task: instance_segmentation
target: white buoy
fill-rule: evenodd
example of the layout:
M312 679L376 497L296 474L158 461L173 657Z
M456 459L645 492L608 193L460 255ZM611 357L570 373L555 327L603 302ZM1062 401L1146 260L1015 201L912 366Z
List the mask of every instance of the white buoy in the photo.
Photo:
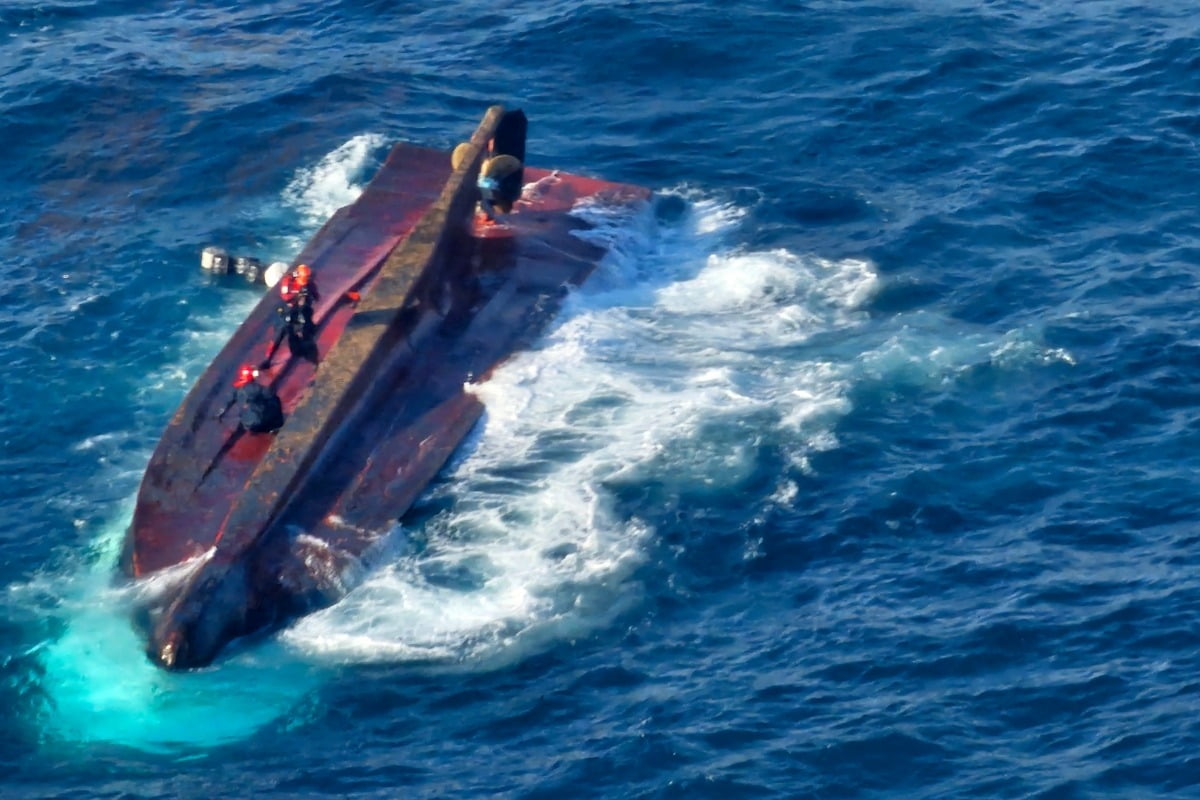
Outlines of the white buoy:
M275 286L279 281L290 269L290 265L285 262L279 261L270 263L263 275L264 282L268 288Z

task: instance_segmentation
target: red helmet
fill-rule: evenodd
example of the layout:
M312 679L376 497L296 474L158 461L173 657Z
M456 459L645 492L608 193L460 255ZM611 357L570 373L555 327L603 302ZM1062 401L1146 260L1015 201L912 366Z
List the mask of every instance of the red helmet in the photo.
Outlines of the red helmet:
M259 375L259 370L249 364L241 366L234 380L233 384L235 388L240 388L254 381Z
M293 272L294 278L298 288L302 288L309 283L311 276L311 270L309 266L305 264L299 264Z

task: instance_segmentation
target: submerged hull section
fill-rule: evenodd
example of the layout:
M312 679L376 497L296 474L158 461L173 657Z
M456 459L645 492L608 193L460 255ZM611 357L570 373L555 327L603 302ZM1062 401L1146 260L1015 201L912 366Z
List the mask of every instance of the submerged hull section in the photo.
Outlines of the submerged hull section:
M336 213L297 259L312 266L322 299L317 309L319 365L280 352L271 380L284 403L286 423L277 434L237 434L235 424L214 419L229 397L229 382L239 363L258 361L274 335L274 297L264 298L195 385L171 421L146 471L122 561L126 573L137 578L196 558L196 566L158 608L148 648L152 658L167 668L206 665L230 639L271 626L340 598L345 571L381 539L422 492L478 419L484 407L469 388L543 329L569 288L585 280L605 252L573 234L587 226L569 213L580 200L629 205L645 202L649 193L637 187L526 168L527 194L501 225L482 225L475 220L474 180L488 142L505 140L505 115L494 107L476 132L467 164L452 172L448 153L399 145L356 203ZM363 295L357 307L344 299L348 290Z

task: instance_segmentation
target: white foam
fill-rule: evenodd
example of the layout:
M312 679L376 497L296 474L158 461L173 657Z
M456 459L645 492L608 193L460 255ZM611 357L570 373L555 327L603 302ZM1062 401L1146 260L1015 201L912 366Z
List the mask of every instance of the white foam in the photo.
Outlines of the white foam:
M283 192L283 202L301 214L307 226L316 227L322 224L338 209L353 202L362 191L363 168L386 141L381 134L365 133L354 137L327 155L314 167L300 170Z
M596 227L583 234L610 249L599 290L594 281L570 299L560 323L532 350L518 356L473 390L485 401L488 414L468 457L455 463L434 493L452 504L412 534L429 545L377 571L338 605L299 621L282 636L297 650L332 661L402 660L433 663L438 668L490 668L606 625L641 594L635 575L653 530L615 511L613 488L647 480L689 491L737 492L756 470L756 440L771 436L786 441L798 463L812 450L832 446L835 422L847 409L848 366L778 351L826 330L863 319L859 306L875 286L876 275L864 261L835 262L798 256L787 251L739 252L728 245L742 214L737 207L702 199L677 227L655 226L649 218L589 204L578 212ZM795 486L782 485L776 495L781 503L795 496Z
M1018 367L1026 365L1050 365L1056 363L1061 363L1071 366L1077 364L1074 356L1064 349L1045 346L1028 337L1024 332L1015 331L1008 334L990 350L989 357L993 363L1008 367Z
M929 388L944 387L958 380L970 370L986 366L1009 372L1056 365L1075 366L1076 360L1070 352L1043 344L1037 328L1019 328L999 333L975 326L968 326L925 311L918 311L883 321L867 340L859 342L862 352L858 359L855 379L891 387L903 385Z
M740 498L760 476L760 445L776 448L802 475L813 473L812 455L838 446L837 425L851 409L850 392L864 379L902 380L905 368L947 379L982 358L1002 358L1010 350L986 335L964 336L930 315L872 321L867 309L881 282L873 265L861 259L832 260L782 249L751 251L737 246L745 209L692 194L690 209L677 224L656 224L650 216L586 203L576 212L596 227L580 235L607 248L611 254L584 289L570 296L559 319L541 341L500 368L490 380L471 389L487 404L486 418L428 498L446 508L406 534L426 546L398 556L373 571L341 603L297 622L281 636L286 645L321 662L404 661L434 670L494 668L607 626L643 594L637 572L658 532L620 511L615 499L623 488L657 487L683 496ZM794 475L781 477L752 513L759 518L772 504L791 505L802 491ZM748 540L743 557L758 558L759 542Z

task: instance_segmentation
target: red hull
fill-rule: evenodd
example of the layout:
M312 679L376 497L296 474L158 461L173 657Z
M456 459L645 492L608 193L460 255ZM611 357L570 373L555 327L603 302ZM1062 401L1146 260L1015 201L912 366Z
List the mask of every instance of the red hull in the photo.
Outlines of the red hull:
M232 377L242 363L260 363L276 336L278 293L268 292L197 381L169 423L149 463L139 493L127 546L126 571L137 577L179 564L209 550L217 541L226 515L270 445L271 436L236 433L236 412L221 422L214 418L230 399ZM355 311L344 298L346 290L368 291L388 253L406 236L441 191L451 169L441 152L402 144L395 147L383 167L355 203L336 212L300 253L297 262L312 266L323 297L316 310L319 353L327 353ZM283 401L285 414L291 411L314 376L315 366L307 360L288 358L286 343L276 356L269 382Z
M527 168L527 196L500 225L483 225L473 219L463 175L452 175L448 153L399 144L357 201L334 215L296 259L311 266L322 297L317 309L319 367L280 350L270 380L283 401L287 421L279 434L239 434L233 421L214 419L231 395L230 381L240 363L258 363L275 334L275 292L262 300L206 370L173 416L147 468L127 539L123 567L134 578L213 553L203 567L214 575L192 580L166 614L190 603L192 616L203 616L206 598L195 582L217 584L236 571L238 587L269 587L288 596L262 618L273 619L336 599L313 573L314 557L328 573L373 545L412 504L468 432L482 411L481 402L466 389L533 337L556 311L567 288L585 281L605 252L573 234L587 226L569 212L582 199L628 205L645 202L650 193L637 187ZM435 254L414 268L403 263L405 252L421 253L423 246ZM248 622L243 609L242 622L224 633L227 638L264 624ZM357 307L344 298L351 289L363 295Z

